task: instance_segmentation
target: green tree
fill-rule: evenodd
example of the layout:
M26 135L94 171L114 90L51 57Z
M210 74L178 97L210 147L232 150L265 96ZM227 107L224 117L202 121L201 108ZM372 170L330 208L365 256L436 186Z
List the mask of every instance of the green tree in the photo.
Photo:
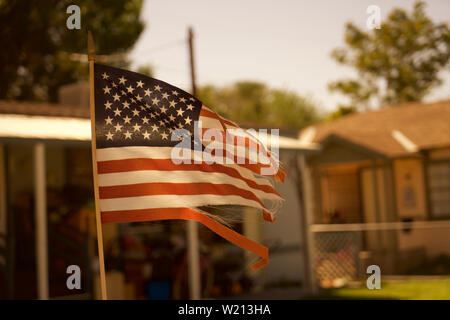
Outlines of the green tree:
M346 48L339 48L332 51L332 56L338 63L352 67L358 72L358 80L346 79L330 83L328 88L333 91L341 92L350 99L350 107L367 107L371 105L394 104L413 101L421 101L431 89L442 83L438 73L448 65L450 57L450 31L447 23L435 23L425 14L423 2L417 2L411 13L401 9L394 9L382 23L380 29L364 31L351 23L346 24L345 38Z
M313 102L293 92L282 90L269 88L263 83L251 81L242 81L226 87L220 88L210 85L202 87L198 90L198 95L205 105L208 105L220 114L232 120L244 122L249 125L262 125L275 127L292 128L302 128L319 120L317 109Z
M0 99L7 99L56 101L59 87L87 77L87 68L85 62L80 61L79 54L86 54L87 30L91 30L94 36L97 54L104 55L125 53L137 40L144 27L143 23L139 21L139 16L142 5L142 0L129 0L107 1L81 0L77 1L65 0L60 1L52 0L35 1L9 0L0 2L0 37L5 48L0 51ZM66 26L66 19L70 16L66 12L66 8L74 3L81 8L81 30L69 30ZM125 58L116 60L115 65L123 66L127 64Z
M357 110L355 107L349 106L339 106L338 109L332 112L327 115L326 120L335 120L344 116L357 112Z
M147 65L143 65L138 67L136 71L137 72L141 74L143 74L150 77L154 77L154 69L152 65L148 64Z

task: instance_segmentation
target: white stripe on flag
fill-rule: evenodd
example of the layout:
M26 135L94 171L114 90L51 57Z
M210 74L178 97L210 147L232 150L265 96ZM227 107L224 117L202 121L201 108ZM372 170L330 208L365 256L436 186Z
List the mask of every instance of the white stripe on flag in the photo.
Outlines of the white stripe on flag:
M116 173L99 174L99 186L102 187L109 186L126 185L146 183L200 183L223 184L228 184L251 192L261 199L266 199L281 200L282 198L275 194L256 189L249 186L243 180L231 177L223 173L194 171L166 171L144 170L142 171L136 171Z
M264 209L258 202L238 196L229 196L205 194L198 195L156 195L146 196L130 197L110 199L100 199L100 207L102 212L113 211L146 209L159 208L194 207L208 205L241 205L254 207L260 209Z

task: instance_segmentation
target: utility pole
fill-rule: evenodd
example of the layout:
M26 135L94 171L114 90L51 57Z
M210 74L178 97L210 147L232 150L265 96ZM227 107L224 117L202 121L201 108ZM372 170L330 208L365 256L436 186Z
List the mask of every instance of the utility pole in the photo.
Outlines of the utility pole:
M192 27L189 27L188 32L188 39L189 49L190 63L191 83L191 85L192 95L196 96L196 81L195 66L194 55L193 40L194 36Z
M200 265L199 247L198 230L198 222L191 220L187 220L187 243L188 265L189 286L190 296L190 300L197 300L201 298L201 288ZM192 86L191 91L192 95L196 96L196 81L194 57L193 40L193 32L192 27L189 27L188 32L188 42L190 61L191 84Z

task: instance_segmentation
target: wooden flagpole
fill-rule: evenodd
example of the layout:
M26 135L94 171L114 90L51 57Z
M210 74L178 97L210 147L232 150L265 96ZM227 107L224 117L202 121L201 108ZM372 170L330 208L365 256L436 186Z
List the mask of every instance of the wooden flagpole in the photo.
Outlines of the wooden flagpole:
M187 221L187 241L188 263L189 284L190 296L190 300L197 300L201 299L201 284L200 261L199 236L198 231L198 222L191 220ZM193 40L194 36L192 27L189 27L188 32L188 38L190 65L191 77L192 91L192 95L196 97L196 77L194 59L194 55Z
M89 71L90 99L91 130L92 161L95 202L96 220L97 234L98 248L98 252L100 275L101 294L102 300L107 300L106 281L105 273L104 254L103 247L102 226L99 202L99 193L97 177L97 168L96 145L95 115L94 74L95 51L93 39L91 32L88 30L88 49Z

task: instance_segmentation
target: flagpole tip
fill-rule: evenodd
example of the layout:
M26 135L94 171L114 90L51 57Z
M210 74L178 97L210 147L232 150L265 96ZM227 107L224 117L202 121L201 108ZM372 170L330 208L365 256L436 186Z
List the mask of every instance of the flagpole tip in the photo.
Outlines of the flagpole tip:
M87 42L88 48L88 60L90 61L95 60L95 51L93 39L91 31L88 31L88 44Z

